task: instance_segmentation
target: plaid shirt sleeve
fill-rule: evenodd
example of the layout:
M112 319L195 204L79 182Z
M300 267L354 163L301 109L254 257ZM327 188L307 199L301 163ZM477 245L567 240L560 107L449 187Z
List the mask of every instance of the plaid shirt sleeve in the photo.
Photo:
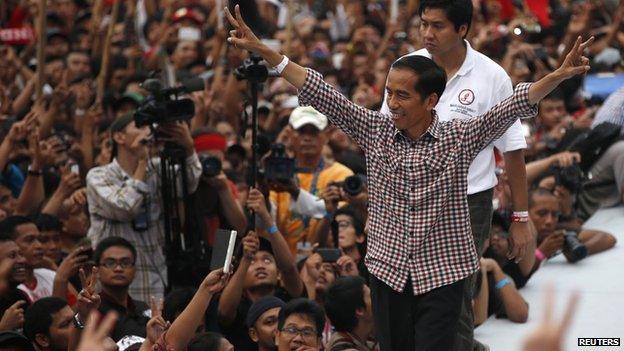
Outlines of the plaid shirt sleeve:
M352 138L364 151L368 151L371 145L372 135L382 123L383 115L378 112L370 110L357 105L350 100L324 81L320 73L314 70L307 68L307 73L304 85L299 93L300 106L310 105L320 112L327 116L331 122L337 126Z
M513 95L494 106L486 114L467 120L456 120L456 123L461 123L467 137L466 142L467 150L471 156L472 160L478 153L495 140L501 137L514 122L519 118L528 118L537 115L537 105L530 105L528 99L528 93L531 83L522 83L517 85Z
M104 218L122 222L130 222L141 211L145 195L149 190L147 183L130 178L120 182L116 179L111 179L105 168L94 168L87 174L87 193L89 205L89 210Z

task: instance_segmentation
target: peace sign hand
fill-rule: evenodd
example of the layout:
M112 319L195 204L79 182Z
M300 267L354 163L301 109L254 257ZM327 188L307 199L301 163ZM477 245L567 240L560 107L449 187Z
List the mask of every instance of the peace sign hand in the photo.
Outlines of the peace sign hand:
M81 267L79 273L82 289L79 293L77 303L77 308L80 320L85 321L89 315L90 312L100 307L101 299L96 290L97 274L98 268L93 266L91 274L87 279L85 272Z
M567 54L565 59L561 66L556 70L566 79L567 79L579 74L583 74L590 70L589 59L583 55L584 50L592 44L594 40L593 36L586 41L581 43L582 38L579 35L571 51Z
M233 17L227 6L224 11L229 22L235 29L229 32L230 37L226 40L231 44L239 48L245 49L253 53L259 53L264 45L256 36L244 21L241 15L239 5L235 5L235 12L236 18Z

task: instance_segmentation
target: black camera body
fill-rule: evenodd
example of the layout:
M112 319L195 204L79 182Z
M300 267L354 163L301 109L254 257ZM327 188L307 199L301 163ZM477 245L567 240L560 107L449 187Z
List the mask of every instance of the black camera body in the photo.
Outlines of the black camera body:
M220 174L222 170L222 163L220 159L214 156L200 156L200 161L202 168L202 175L206 177L214 177Z
M293 179L296 170L295 159L289 157L286 153L285 146L282 144L275 144L271 146L271 154L265 159L264 176L267 181L275 181L285 183Z
M575 163L570 166L562 168L558 168L555 173L555 177L556 183L564 187L569 190L573 193L577 193L581 189L584 182L587 179L585 174L578 163Z
M564 242L563 251L567 260L571 263L577 262L583 259L588 256L587 248L578 238L576 233L572 231L566 231L564 235Z
M197 87L182 86L179 88L163 88L161 82L157 79L151 78L144 81L141 85L143 88L150 92L150 95L138 108L134 115L134 120L137 127L150 126L154 124L159 124L189 120L193 117L195 113L193 100L187 99L183 99L171 98L171 95L176 95L182 92L191 91Z

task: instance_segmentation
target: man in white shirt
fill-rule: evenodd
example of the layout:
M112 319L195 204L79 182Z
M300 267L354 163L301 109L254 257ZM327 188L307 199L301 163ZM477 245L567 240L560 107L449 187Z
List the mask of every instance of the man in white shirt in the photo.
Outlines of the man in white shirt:
M441 121L459 118L472 118L482 115L502 100L512 95L513 90L510 78L499 65L484 55L474 50L465 39L470 27L473 8L471 0L423 0L420 5L421 27L425 48L409 54L429 57L445 71L448 77L446 87L436 106L436 111ZM481 255L486 240L489 236L492 212L492 201L493 189L497 182L495 171L494 146L502 152L512 194L514 215L510 231L513 244L510 248L509 257L518 259L522 257L532 237L528 227L528 207L526 173L524 159L524 151L526 144L520 122L516 121L503 136L480 152L471 165L468 174L468 200L470 211L471 223L477 254ZM460 328L455 346L456 350L471 350L473 342L473 321L471 303L472 287L468 286L464 299L460 321ZM389 109L385 100L380 111L388 113Z

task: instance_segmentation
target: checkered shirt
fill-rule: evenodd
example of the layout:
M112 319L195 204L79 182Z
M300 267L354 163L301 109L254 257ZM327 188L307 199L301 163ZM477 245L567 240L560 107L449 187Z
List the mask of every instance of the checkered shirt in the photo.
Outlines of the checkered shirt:
M300 105L311 105L326 116L360 145L366 154L369 192L368 246L365 261L370 272L398 292L402 292L410 277L414 293L418 295L465 278L478 269L478 262L470 226L467 198L467 174L469 166L480 150L499 137L519 118L535 116L537 109L528 102L529 84L519 84L512 96L493 107L488 113L474 119L457 119L447 122L440 122L434 112L433 120L426 133L416 140L411 139L395 128L390 116L357 106L326 83L318 72L308 69L305 83L299 94Z

